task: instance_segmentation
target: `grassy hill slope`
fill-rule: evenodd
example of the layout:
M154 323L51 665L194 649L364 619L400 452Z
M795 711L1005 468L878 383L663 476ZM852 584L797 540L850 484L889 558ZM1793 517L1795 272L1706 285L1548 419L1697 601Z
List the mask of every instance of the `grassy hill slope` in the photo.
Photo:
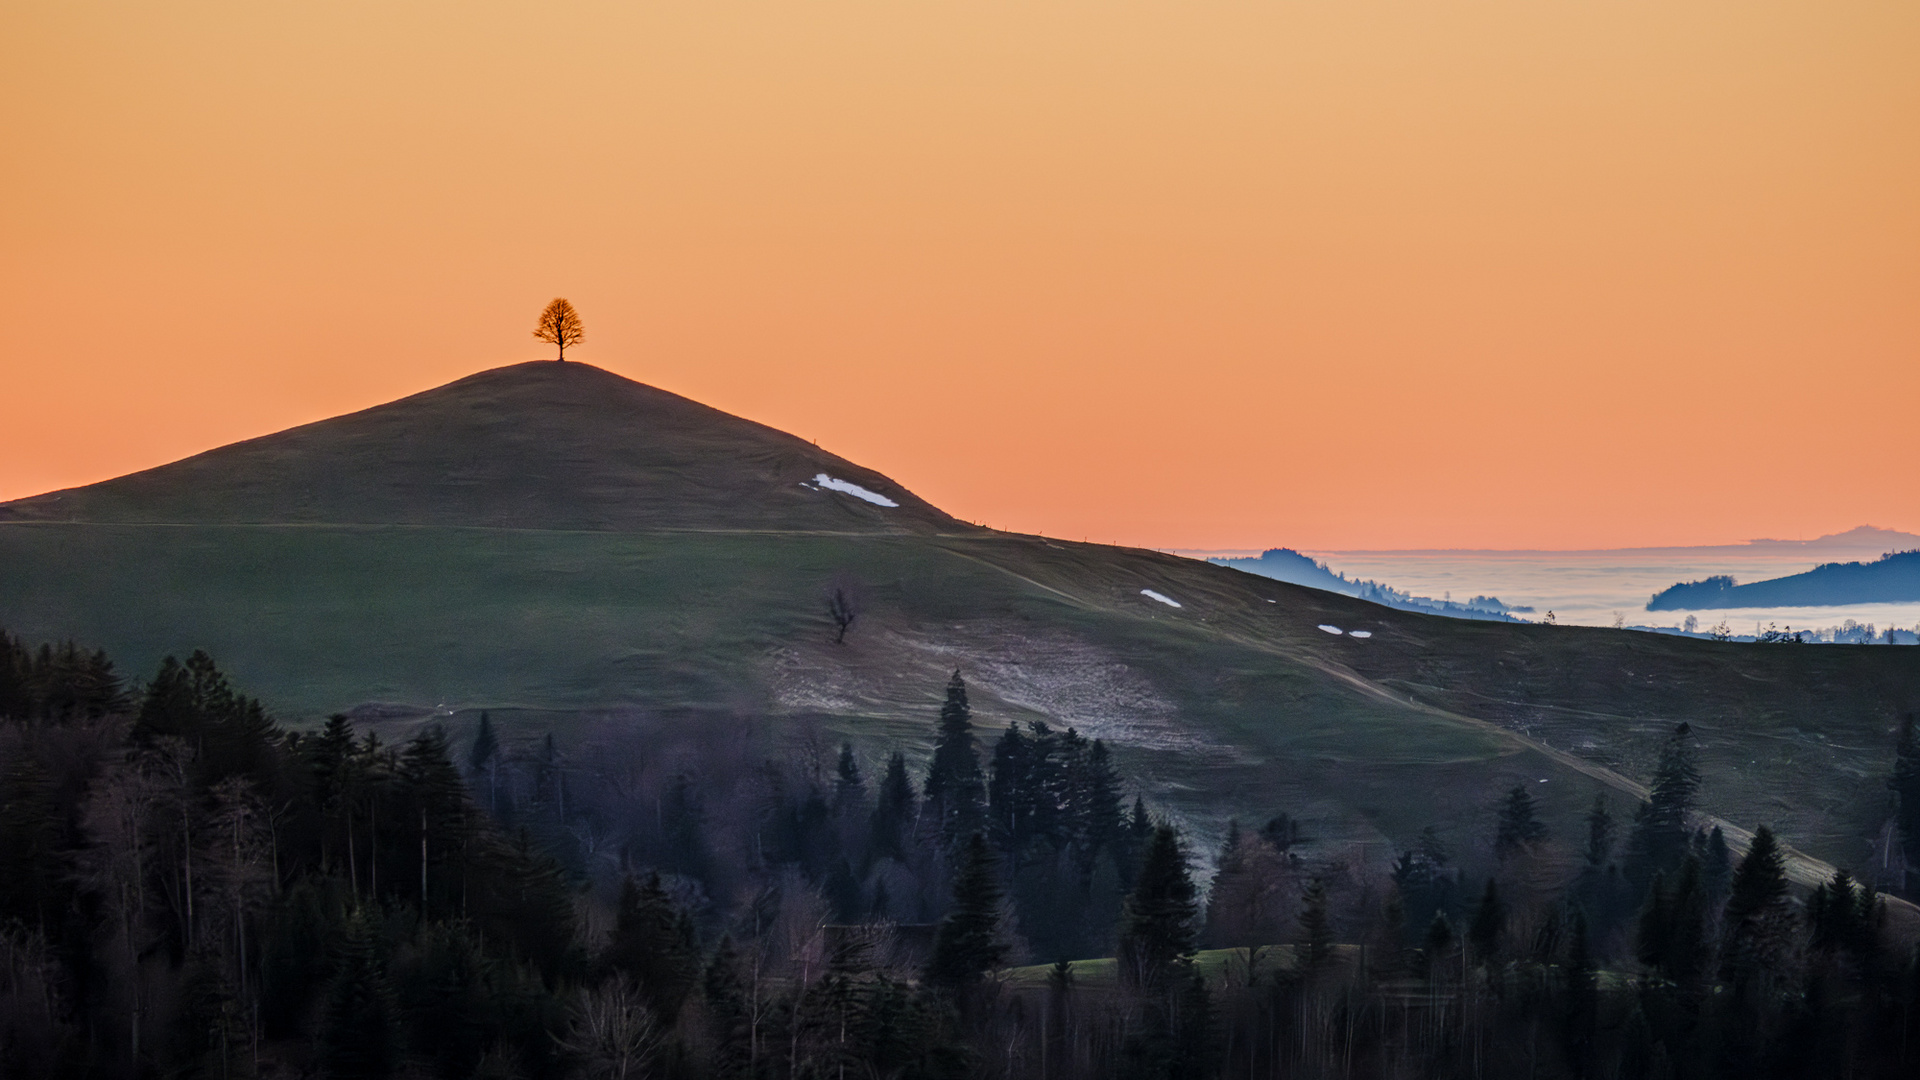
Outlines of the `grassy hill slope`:
M860 738L868 747L923 745L946 673L965 670L984 724L1039 718L1111 740L1144 790L1210 843L1227 817L1303 816L1324 850L1378 862L1431 822L1469 855L1489 840L1492 800L1513 783L1532 784L1561 838L1576 841L1576 815L1601 790L1623 814L1663 735L1683 719L1700 734L1709 810L1743 826L1769 821L1809 854L1859 867L1886 813L1882 786L1896 713L1920 698L1920 654L1892 648L1732 645L1597 629L1464 622L1405 612L1156 553L993 532L959 524L887 479L789 437L579 364L501 368L394 404L242 444L101 485L0 506L0 624L31 638L71 637L102 645L140 672L165 653L203 647L285 717L302 720L373 701L433 710L458 734L483 707L529 731L614 723L638 709L685 719L751 711ZM822 591L834 581L854 584L864 610L844 645L833 644ZM802 484L822 471L890 498L894 508ZM1366 640L1322 631L1321 624L1371 631Z

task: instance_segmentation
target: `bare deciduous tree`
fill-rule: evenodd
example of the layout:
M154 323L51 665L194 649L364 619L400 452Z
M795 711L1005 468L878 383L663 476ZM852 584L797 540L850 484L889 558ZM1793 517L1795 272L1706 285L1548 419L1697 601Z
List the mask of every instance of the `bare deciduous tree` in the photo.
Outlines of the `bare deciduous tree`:
M554 298L542 312L534 333L537 340L554 344L558 347L557 361L564 361L564 351L567 346L581 343L584 339L584 326L577 312L565 298Z
M837 629L835 644L844 644L845 636L860 612L862 605L860 591L855 583L846 576L840 576L828 586L825 597L829 614Z
M645 1006L639 989L626 980L616 980L602 987L583 991L575 1008L573 1023L567 1035L558 1040L562 1049L594 1080L634 1080L647 1074L650 1063L660 1052L668 1035Z

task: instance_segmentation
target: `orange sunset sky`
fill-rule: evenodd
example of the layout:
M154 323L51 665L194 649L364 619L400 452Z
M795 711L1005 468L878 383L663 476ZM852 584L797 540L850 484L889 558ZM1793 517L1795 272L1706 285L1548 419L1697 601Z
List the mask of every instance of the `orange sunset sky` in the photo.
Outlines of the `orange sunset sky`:
M569 296L588 325L576 357L797 433L888 474L957 515L1001 527L1165 547L1583 547L1811 536L1864 523L1920 531L1920 14L1914 0L1261 0L1257 1L627 0L617 3L373 0L5 0L0 28L0 499L84 483L420 390L481 368L548 355L528 331L550 297Z

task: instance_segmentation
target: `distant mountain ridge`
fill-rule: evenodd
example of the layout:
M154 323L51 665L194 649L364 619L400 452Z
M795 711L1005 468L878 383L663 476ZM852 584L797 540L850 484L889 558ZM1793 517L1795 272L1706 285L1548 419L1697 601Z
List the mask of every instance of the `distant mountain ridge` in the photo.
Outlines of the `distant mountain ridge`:
M894 533L970 529L886 477L793 436L589 365L573 362L537 361L493 369L397 401L219 448L176 462L91 485L0 504L0 521L120 523L399 525L552 529L765 528ZM866 490L894 506L846 492L846 487Z
M1676 584L1653 596L1646 610L1710 610L1757 607L1804 607L1920 601L1920 549L1885 554L1873 562L1826 563L1804 573L1740 585L1729 575L1718 575L1697 581Z
M1486 621L1514 621L1511 612L1531 612L1531 608L1510 606L1493 597L1477 596L1464 603L1415 596L1377 581L1348 579L1344 573L1336 573L1325 564L1289 548L1275 548L1262 552L1258 558L1210 558L1210 562L1266 577L1354 597L1397 609Z

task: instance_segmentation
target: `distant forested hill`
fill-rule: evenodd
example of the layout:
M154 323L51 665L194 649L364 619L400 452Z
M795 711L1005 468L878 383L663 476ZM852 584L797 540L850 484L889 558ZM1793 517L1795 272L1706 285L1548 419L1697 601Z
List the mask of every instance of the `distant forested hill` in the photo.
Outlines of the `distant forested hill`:
M1510 612L1531 612L1533 608L1508 606L1495 597L1477 596L1465 603L1414 596L1380 582L1347 578L1344 573L1336 573L1326 565L1289 548L1265 550L1258 558L1215 558L1208 561L1243 571L1307 587L1354 597L1397 609L1488 621L1515 621Z
M1653 596L1647 607L1650 611L1683 609L1696 610L1751 607L1815 606L1920 601L1920 550L1886 554L1874 562L1828 563L1801 574L1740 585L1730 576L1715 576L1699 581L1677 584Z

